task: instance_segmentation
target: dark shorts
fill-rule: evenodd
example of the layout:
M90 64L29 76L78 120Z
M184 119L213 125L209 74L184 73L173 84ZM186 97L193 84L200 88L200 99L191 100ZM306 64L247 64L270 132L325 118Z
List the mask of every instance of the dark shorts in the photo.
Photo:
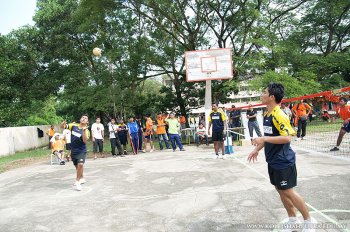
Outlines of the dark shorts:
M101 139L95 139L95 141L93 143L93 151L94 153L99 152L103 152L103 140Z
M66 150L71 150L71 143L67 143L66 146Z
M347 125L343 125L341 129L345 130L348 134L350 131L350 123L345 124Z
M65 151L61 150L55 150L53 151L54 155L56 153L61 153L61 154Z
M220 141L220 142L224 141L223 131L218 131L220 132L213 132L212 135L212 141Z
M83 153L79 154L72 154L71 159L72 157L72 161L75 166L79 163L80 163L84 164L85 162L86 157L86 153Z
M151 135L147 135L146 137L145 135L145 138L150 140L151 139Z
M268 165L268 170L270 179L270 183L280 190L284 190L292 188L296 186L297 184L297 171L295 163L294 165L284 169L274 169L269 166Z

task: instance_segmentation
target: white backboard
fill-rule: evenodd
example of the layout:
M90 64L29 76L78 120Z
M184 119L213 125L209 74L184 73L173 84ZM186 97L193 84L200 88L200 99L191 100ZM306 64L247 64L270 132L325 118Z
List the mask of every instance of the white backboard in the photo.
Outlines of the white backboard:
M209 80L232 79L233 77L232 52L232 48L225 48L221 49L200 50L196 51L186 51L185 53L186 73L186 77L188 82L204 81Z

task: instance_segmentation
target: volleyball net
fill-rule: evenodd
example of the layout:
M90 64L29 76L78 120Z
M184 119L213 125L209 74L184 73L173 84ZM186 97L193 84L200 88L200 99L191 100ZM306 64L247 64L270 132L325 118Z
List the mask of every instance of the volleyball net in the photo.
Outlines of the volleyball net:
M336 145L339 132L343 124L343 119L336 117L336 110L339 106L339 97L346 97L349 101L350 97L350 86L339 89L328 91L287 99L283 99L282 103L285 103L286 107L292 108L293 104L298 104L302 99L306 103L311 106L311 112L308 116L306 122L306 134L303 140L293 137L292 145L312 152L320 152L329 155L350 158L350 133L345 133L338 151L331 151ZM266 109L264 104L256 104L254 105L249 105L232 109L228 108L227 111L240 110L243 112L248 108L252 107L255 108L259 108L264 112ZM298 130L297 123L292 116L291 122L294 126L296 131ZM249 138L241 136L239 139L249 139ZM260 126L261 130L263 128L261 124Z

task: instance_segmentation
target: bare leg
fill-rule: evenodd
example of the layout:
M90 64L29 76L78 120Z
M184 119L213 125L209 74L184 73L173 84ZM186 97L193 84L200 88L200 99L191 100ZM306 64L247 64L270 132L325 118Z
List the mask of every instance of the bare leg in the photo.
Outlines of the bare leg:
M79 164L76 166L77 174L76 181L79 181L83 176L83 165L85 164L81 163L77 163Z
M218 154L219 147L218 144L219 142L218 141L214 141L214 146L215 154Z
M305 220L311 219L310 218L310 217L308 209L303 198L296 192L295 192L293 188L285 190L277 190L279 193L281 197L283 203L288 213L288 215L293 215L294 218L295 216L295 211L294 207L296 207L300 212ZM286 202L286 206L285 204Z
M343 138L346 133L346 131L342 129L341 129L338 136L337 141L337 147L340 146L341 143Z
M220 142L222 151L222 155L225 155L225 149L224 142L222 141Z

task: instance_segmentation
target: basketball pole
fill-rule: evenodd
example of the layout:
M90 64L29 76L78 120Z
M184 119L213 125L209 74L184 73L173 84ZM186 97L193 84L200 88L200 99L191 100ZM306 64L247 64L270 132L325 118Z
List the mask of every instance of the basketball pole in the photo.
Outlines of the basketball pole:
M212 108L212 91L211 80L206 80L205 97L205 128L208 129L209 121L209 115Z

